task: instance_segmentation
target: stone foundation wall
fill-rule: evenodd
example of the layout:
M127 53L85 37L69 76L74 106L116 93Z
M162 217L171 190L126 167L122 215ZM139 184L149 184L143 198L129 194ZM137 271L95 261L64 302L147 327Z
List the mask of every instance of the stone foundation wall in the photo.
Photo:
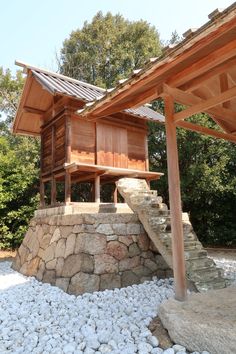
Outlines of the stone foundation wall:
M44 213L36 213L36 217L32 219L27 233L19 249L13 265L14 269L28 276L34 276L39 280L59 287L70 294L79 294L101 290L117 288L139 283L150 279L154 276L163 277L172 276L172 272L167 265L162 257L151 243L136 215L132 213L80 213L68 215L60 215L42 216Z

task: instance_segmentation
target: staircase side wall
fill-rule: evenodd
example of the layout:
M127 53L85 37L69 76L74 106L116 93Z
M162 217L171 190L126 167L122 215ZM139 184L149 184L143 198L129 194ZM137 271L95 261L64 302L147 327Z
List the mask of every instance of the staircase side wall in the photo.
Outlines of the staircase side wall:
M38 280L55 285L67 292L76 295L100 290L118 288L149 280L154 276L161 278L172 276L172 272L151 242L138 219L136 214L95 213L91 214L57 215L45 217L36 217L32 219L27 233L19 249L13 265L14 269L28 276L35 276Z

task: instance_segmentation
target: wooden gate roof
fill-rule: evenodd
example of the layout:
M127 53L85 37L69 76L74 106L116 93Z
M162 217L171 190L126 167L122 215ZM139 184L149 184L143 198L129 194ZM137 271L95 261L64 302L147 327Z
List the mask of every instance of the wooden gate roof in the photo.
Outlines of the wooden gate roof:
M197 30L189 30L184 34L185 38L181 43L165 48L161 57L152 59L140 70L136 70L130 78L125 80L112 91L80 112L81 116L86 116L88 120L101 117L125 109L146 103L158 98L163 98L167 95L171 95L175 101L186 106L185 110L174 115L174 122L179 126L236 142L236 2L223 11L215 10L209 16L209 21ZM208 129L183 120L188 117L199 112L207 112L220 127L219 131Z
M17 65L23 66L27 77L18 109L13 125L13 132L21 134L38 135L40 134L40 126L42 123L42 118L47 111L52 107L54 98L66 97L74 102L75 112L79 108L85 107L90 102L101 98L106 94L106 90L96 86L62 75L34 67L20 62L16 62ZM124 110L125 113L142 119L152 120L162 123L164 122L164 117L160 114L145 106Z

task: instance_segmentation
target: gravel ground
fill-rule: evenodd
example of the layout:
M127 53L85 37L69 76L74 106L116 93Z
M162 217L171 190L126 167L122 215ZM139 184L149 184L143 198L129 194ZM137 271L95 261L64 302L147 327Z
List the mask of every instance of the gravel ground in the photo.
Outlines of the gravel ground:
M173 296L173 279L155 280L121 289L109 290L78 296L68 295L59 289L48 284L42 284L34 278L28 278L10 269L11 262L0 262L0 353L49 354L49 353L62 354L72 353L77 354L94 354L113 353L132 354L136 353L143 354L149 353L154 354L182 354L186 352L183 347L176 345L163 351L159 346L158 339L152 335L148 328L149 323L157 315L158 307L162 301ZM235 260L218 259L231 276L235 276ZM200 354L209 354L206 351Z

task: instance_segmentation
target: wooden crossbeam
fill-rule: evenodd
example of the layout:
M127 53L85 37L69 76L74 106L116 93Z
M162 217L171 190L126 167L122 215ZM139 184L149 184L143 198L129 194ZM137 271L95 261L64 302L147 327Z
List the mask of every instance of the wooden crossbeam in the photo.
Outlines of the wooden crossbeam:
M232 134L234 134L235 133L229 134L225 133L208 128L199 125L184 121L179 121L178 123L177 121L177 126L182 128L196 132L202 133L202 134L214 137L214 138L223 139L231 142L236 143L236 136Z
M44 115L45 113L45 111L31 107L27 106L24 106L23 109L24 112L29 113L40 115Z
M211 103L209 108L207 104L208 108L204 107L204 111L202 104L210 100L205 101L195 95L191 93L185 92L179 89L171 87L165 84L163 86L164 94L170 94L174 98L176 102L189 106L193 106L184 111L176 113L175 117L178 113L186 112L181 115L181 119L183 119L197 113L203 111L212 115L218 119L226 122L235 124L236 118L235 112L232 111L223 107L212 107ZM234 87L232 91L228 92L228 91L224 92L223 101L216 103L219 104L225 101L229 100L228 95L232 98L236 93L236 87ZM193 107L198 108L190 111L186 111ZM215 97L212 98L215 99ZM215 105L215 100L214 103Z
M216 106L229 100L236 96L236 87L234 87L216 96L210 98L192 106L178 113L174 114L174 121L177 122L193 115L198 113L207 111L211 108ZM234 122L236 121L235 119Z

